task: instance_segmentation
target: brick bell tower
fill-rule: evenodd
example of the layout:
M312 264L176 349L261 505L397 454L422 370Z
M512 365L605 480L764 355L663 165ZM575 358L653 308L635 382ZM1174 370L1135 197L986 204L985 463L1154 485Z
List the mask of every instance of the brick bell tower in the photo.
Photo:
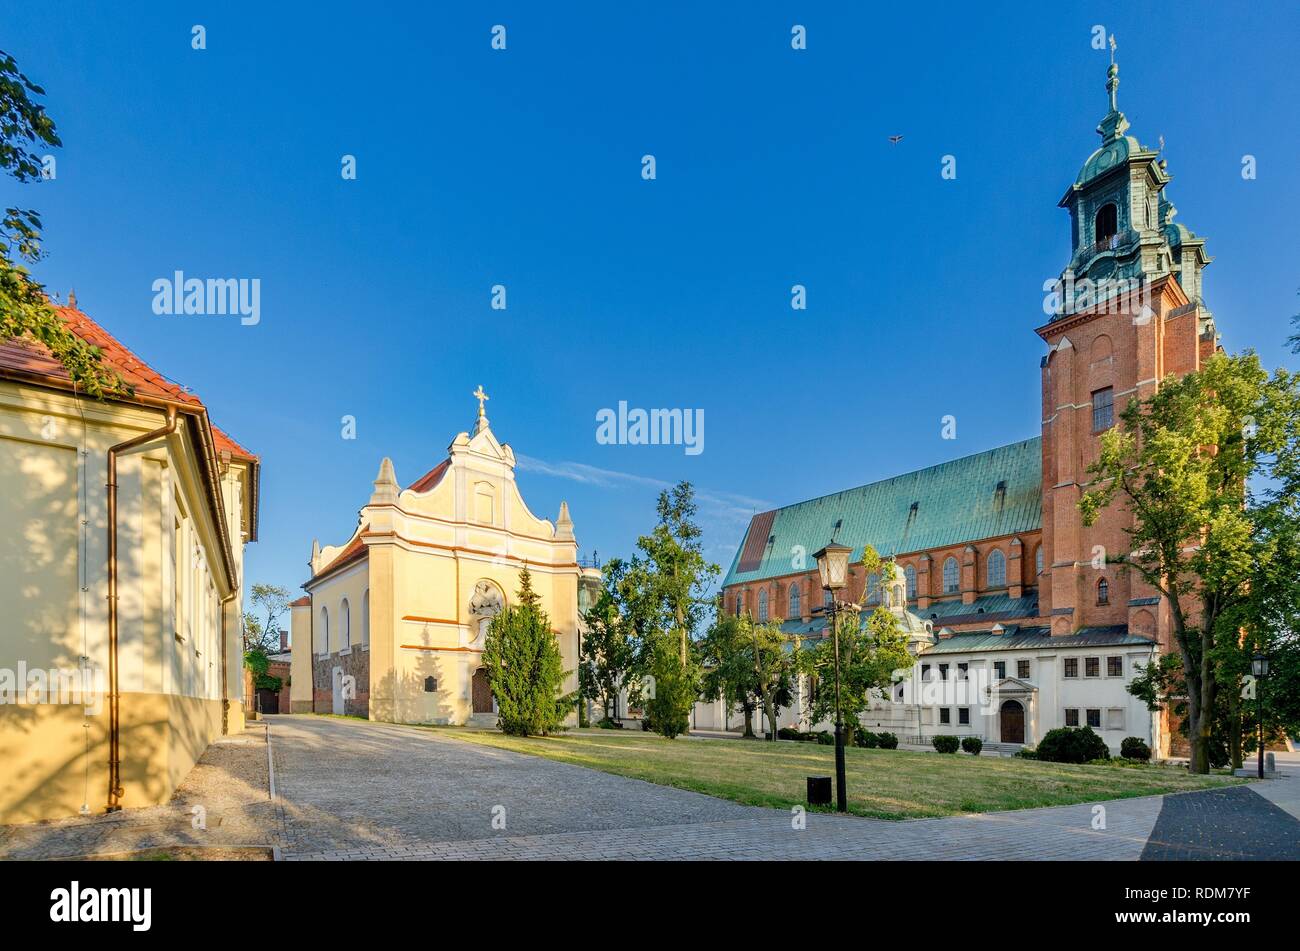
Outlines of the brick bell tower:
M1050 618L1052 634L1067 635L1084 628L1125 624L1132 633L1156 638L1169 649L1169 609L1154 589L1116 562L1128 553L1128 514L1118 502L1104 510L1095 526L1084 527L1076 504L1091 478L1086 469L1096 459L1100 434L1116 423L1128 400L1149 395L1164 377L1191 372L1219 348L1214 322L1202 299L1202 271L1209 262L1202 239L1174 220L1176 211L1164 193L1170 179L1163 158L1126 133L1130 125L1117 105L1118 71L1113 53L1106 85L1110 107L1097 129L1102 139L1060 201L1070 213L1072 256L1058 280L1045 285L1048 322L1036 331L1049 348L1041 363L1043 508L1043 573L1039 576L1040 610Z

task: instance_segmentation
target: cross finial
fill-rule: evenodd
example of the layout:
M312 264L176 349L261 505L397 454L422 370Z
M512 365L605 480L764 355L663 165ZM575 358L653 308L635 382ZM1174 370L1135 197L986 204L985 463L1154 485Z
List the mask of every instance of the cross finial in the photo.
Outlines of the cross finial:
M475 392L470 395L479 400L479 406L478 415L482 419L485 415L484 403L490 398L483 390L481 383L477 388Z
M1115 54L1117 47L1116 41L1113 32L1109 37L1108 43L1110 51L1110 59L1111 65L1115 65Z

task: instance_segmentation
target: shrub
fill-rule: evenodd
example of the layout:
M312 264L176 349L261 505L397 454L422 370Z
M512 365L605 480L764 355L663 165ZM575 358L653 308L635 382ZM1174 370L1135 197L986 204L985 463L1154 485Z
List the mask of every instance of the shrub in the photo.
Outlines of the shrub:
M572 708L573 698L560 696L565 673L560 649L549 619L532 587L530 575L526 569L520 572L518 602L493 618L486 635L482 657L498 708L498 727L509 735L547 735L562 729L564 720Z
M961 739L961 746L962 750L972 755L979 755L982 749L982 739L972 736L968 736Z
M623 729L622 723L607 717L606 717L597 722L597 726L601 729Z
M861 748L875 749L879 747L879 736L873 732L860 729L855 732L855 745Z
M1090 727L1076 728L1065 727L1051 730L1046 734L1037 746L1037 758L1045 761L1065 763L1083 764L1093 760L1109 760L1109 751L1104 741Z
M1034 748L1023 747L1020 749L1013 755L1018 758L1033 760L1038 759L1037 752Z
M834 745L835 740L833 734L827 731L821 731L815 734L819 745Z
M1147 743L1140 738L1131 736L1123 739L1121 746L1121 756L1125 759L1132 760L1149 761L1151 757L1151 751Z
M897 735L889 732L883 732L876 735L881 749L897 749L899 741Z
M932 738L932 744L935 750L941 753L946 753L955 754L960 746L958 737L951 735L937 735Z
M798 729L791 727L783 727L778 729L778 738L788 740L799 740L802 738Z

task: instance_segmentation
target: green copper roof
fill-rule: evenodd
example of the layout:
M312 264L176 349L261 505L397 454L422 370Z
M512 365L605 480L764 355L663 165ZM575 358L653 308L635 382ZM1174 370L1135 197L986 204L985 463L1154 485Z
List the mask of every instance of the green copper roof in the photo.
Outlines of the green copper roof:
M1029 650L1134 646L1155 647L1156 641L1129 632L1126 626L1084 628L1072 634L1053 636L1047 627L1018 628L1008 625L1003 633L977 632L958 634L940 640L921 654L922 658L943 654L1005 650Z
M1041 438L1034 438L754 516L723 584L727 585L814 570L813 554L832 540L855 548L854 560L868 542L883 555L901 554L1038 529L1041 523ZM740 572L742 557L748 570Z

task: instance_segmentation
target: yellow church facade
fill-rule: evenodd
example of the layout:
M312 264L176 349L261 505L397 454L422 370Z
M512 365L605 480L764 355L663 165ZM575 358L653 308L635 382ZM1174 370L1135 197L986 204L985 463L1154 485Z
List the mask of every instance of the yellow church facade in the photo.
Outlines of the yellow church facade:
M245 544L256 539L260 461L210 422L205 404L153 370L86 315L72 306L57 309L73 333L100 348L103 365L118 373L132 389L102 401L86 397L42 345L22 340L0 341L0 633L0 824L45 820L164 803L214 738L242 730L242 576Z
M459 725L495 723L494 703L482 663L484 639L490 620L516 599L520 572L526 566L556 635L567 673L564 692L576 690L580 630L579 586L582 579L599 578L599 571L579 566L573 525L564 502L554 522L531 512L514 481L515 453L493 435L481 402L487 398L479 388L479 414L472 432L459 433L448 448L448 457L404 489L400 486L391 460L384 458L352 536L336 546L313 544L306 593L291 608L292 664L290 684L292 711L353 715L393 722Z

